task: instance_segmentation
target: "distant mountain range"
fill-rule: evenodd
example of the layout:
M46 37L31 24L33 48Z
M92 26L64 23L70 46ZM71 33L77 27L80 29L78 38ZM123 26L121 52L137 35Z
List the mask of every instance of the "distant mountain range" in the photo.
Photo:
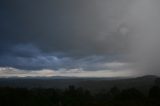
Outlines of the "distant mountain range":
M48 78L43 77L31 78L33 77L21 78L0 78L0 87L12 87L29 88L58 88L62 89L66 88L70 85L73 85L77 87L82 87L86 89L88 89L93 92L98 92L104 90L102 91L107 91L111 88L116 86L121 89L131 88L133 87L138 89L144 92L148 91L150 87L156 84L160 85L160 77L152 75L149 75L140 77L132 78L119 78L121 77L115 78L91 78L69 77L62 77L60 76Z

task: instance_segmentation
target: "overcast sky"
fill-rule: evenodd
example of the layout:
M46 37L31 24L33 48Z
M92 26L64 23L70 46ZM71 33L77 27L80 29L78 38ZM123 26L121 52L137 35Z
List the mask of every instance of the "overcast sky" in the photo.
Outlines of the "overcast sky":
M139 26L137 19L138 18L131 15L137 15L140 20L139 15L148 9L142 4L148 1L146 6L151 6L149 0L140 0L140 2L131 0L1 0L0 3L0 73L1 73L0 77L4 77L17 76L19 77L30 76L34 77L39 76L62 76L99 77L132 76L137 75L137 71L133 71L131 68L131 60L130 55L132 55L133 42L134 27ZM141 56L139 52L134 53L136 58ZM142 11L135 13L135 11L140 11L142 6ZM140 32L141 35L147 33ZM144 46L136 49L138 50ZM137 22L137 24L131 24ZM145 30L150 28L144 28ZM160 18L158 17L156 21ZM130 20L134 20L133 22Z

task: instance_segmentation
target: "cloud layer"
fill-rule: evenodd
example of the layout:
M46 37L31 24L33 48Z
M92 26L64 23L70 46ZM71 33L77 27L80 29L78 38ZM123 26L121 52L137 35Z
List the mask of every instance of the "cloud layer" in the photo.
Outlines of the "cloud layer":
M18 45L14 46L10 49L8 49L8 52L1 55L0 58L0 66L3 67L9 67L7 66L23 69L33 69L37 70L40 69L52 69L57 70L61 68L69 69L80 68L84 69L85 70L93 70L91 71L97 70L111 68L113 63L113 65L114 65L114 61L116 66L123 66L123 62L121 63L116 62L118 58L120 61L120 57L123 57L121 56L116 55L100 56L96 55L78 58L74 58L70 56L68 56L63 53L47 53L43 52L32 44L24 44L22 45ZM105 64L112 62L113 62L112 64Z
M46 74L48 73L52 74L72 76L72 74L78 76L96 76L113 75L109 72L118 73L122 70L127 68L129 64L126 59L128 51L128 38L129 30L126 24L122 22L122 18L128 5L127 4L131 2L127 0L118 0L114 1L108 0L103 0L99 1L95 0L88 1L84 0L44 0L1 0L0 7L0 38L0 58L1 76L21 76L42 76L42 75L47 76ZM73 74L72 70L77 70L77 74ZM105 70L108 74L104 74Z
M55 77L59 76L60 78L60 76L65 77L130 77L134 75L135 77L136 75L136 73L132 73L134 72L128 69L125 69L117 71L113 70L109 69L111 70L105 70L91 71L80 69L71 69L67 70L65 69L53 70L47 69L39 70L35 71L35 70L30 71L17 69L16 68L6 67L0 67L0 78L4 78L17 77Z
M126 5L125 5L127 0L120 0L123 2L120 2L117 0L114 2L109 0L96 2L97 0L88 1L84 0L67 0L69 1L61 0L62 1L56 0L53 1L49 0L42 1L44 0L28 0L27 2L24 0L2 0L0 11L1 16L0 19L2 23L0 26L1 28L0 34L1 36L0 43L1 41L1 52L13 45L31 43L39 47L42 51L47 52L54 52L52 51L60 52L64 52L71 55L76 57L92 55L103 55L115 53L114 54L120 53L122 54L127 51L127 31L125 24L121 22L121 17L123 16Z
M159 73L160 66L159 64L160 60L159 55L160 50L159 47L159 29L160 25L159 21L160 17L158 5L160 2L156 0L104 0L53 0L1 0L0 3L0 65L4 76L10 75L17 76L21 75L24 76L39 76L43 75L47 77L47 73L59 75L61 74L66 75L85 76L108 75L115 75L115 72L121 76L121 74L128 75L126 70L131 70L138 74L153 74L150 70L154 70L154 74ZM76 75L73 71L76 70ZM99 73L103 73L103 75Z

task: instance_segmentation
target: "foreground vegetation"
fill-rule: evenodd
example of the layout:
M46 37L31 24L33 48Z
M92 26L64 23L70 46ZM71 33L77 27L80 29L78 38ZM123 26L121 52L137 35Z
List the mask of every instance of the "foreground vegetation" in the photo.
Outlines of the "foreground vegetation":
M31 89L21 88L17 88L1 87L0 90L0 106L160 106L160 87L156 86L154 86L149 90L148 94L144 94L137 90L138 89L133 88L122 90L120 90L116 87L111 88L109 92L106 92L105 90L95 94L91 94L90 91L86 90L82 88L77 88L73 86L69 86L68 88L64 90L56 89L43 89L37 88Z

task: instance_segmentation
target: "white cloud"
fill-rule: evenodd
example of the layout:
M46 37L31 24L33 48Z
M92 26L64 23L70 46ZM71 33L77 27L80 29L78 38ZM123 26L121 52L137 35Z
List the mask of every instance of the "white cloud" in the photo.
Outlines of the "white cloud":
M23 70L10 67L0 67L0 77L52 77L56 76L73 77L124 77L131 76L135 75L132 70L128 68L120 69L119 71L115 71L114 68L112 69L106 69L95 71L85 70L81 68L67 69L62 69L56 70L48 69L36 70L38 71L33 70L27 71L29 70ZM121 66L125 63L108 63L110 64L105 64L111 67L113 67Z

